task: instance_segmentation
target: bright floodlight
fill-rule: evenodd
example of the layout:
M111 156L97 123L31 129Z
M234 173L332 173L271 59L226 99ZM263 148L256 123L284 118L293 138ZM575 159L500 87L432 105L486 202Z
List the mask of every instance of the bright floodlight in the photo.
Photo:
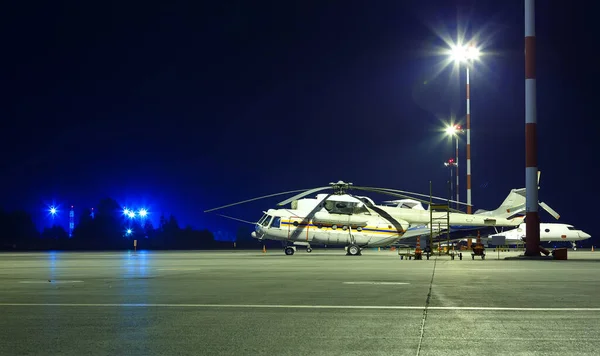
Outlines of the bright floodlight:
M143 208L139 210L139 213L140 217L144 217L148 214L147 213L146 209L143 209Z
M455 134L457 130L456 126L452 125L446 128L446 133L449 135L453 135Z
M53 205L49 210L50 214L55 215L56 215L57 211L57 210Z
M127 229L126 233L127 231L127 234L131 234L132 232L132 230L131 229Z
M467 55L469 59L475 60L479 59L480 55L480 53L479 49L473 46L470 46L467 50Z
M467 57L465 48L461 46L452 46L450 54L453 60L459 62L464 61Z
M133 211L128 211L127 215L128 215L129 218L134 218L135 216L135 212Z
M123 214L127 216L128 216L130 211L128 210L130 209L124 208L123 210Z
M457 62L461 62L469 60L477 60L480 55L480 50L473 46L466 47L462 46L452 46L450 51L450 55L453 60Z

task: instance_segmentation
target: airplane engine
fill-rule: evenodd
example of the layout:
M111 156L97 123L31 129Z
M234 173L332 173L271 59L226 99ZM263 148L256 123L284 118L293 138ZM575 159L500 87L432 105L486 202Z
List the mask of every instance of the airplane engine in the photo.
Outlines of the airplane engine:
M317 212L312 219L313 223L315 224L332 225L336 225L340 227L345 226L350 226L353 228L363 227L366 226L368 221L365 217L353 215L349 215L333 214L325 212Z

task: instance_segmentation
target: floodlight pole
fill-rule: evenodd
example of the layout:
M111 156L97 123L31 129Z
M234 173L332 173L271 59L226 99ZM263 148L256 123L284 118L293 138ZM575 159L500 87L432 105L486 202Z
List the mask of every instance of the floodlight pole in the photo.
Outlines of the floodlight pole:
M454 164L449 164L450 176L450 180L448 182L449 195L451 196L452 195L452 191L453 187L452 188L453 174L453 168Z
M467 213L472 215L471 198L471 149L470 130L471 126L470 105L470 75L469 64L467 61L466 68L466 144L467 176Z
M451 182L450 180L448 183L449 189L448 193L447 209L446 213L447 221L447 244L448 252L450 255L450 218L449 214L450 210L450 201L452 196L450 188Z
M431 181L429 182L430 188L430 201L429 205L430 217L430 231L429 242L429 246L432 251L433 247L433 223L432 204L432 183Z
M540 232L538 209L538 197L537 176L538 172L537 163L537 132L536 97L536 79L535 56L535 4L534 0L525 0L525 112L526 160L526 247L525 256L539 256Z

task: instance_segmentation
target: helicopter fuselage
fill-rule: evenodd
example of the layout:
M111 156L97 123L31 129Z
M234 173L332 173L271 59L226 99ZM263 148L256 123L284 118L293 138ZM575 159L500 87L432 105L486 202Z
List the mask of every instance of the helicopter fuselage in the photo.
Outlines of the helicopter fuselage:
M256 225L253 237L260 239L267 239L284 241L331 245L345 245L354 244L364 247L369 247L387 246L400 238L408 227L408 223L404 222L401 229L397 228L382 218L377 216L366 217L362 216L335 214L326 213L326 219L317 213L311 221L299 214L295 214L293 210L285 209L270 209Z

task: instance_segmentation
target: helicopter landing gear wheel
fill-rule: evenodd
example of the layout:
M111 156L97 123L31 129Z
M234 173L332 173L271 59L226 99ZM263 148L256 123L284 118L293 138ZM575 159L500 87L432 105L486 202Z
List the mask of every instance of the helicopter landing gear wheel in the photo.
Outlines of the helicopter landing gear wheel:
M361 254L361 252L360 248L356 245L349 245L347 249L347 254L349 255L356 256Z
M294 252L294 248L290 247L286 247L284 251L286 255L293 255L295 251Z
M311 247L307 247L306 251L307 253L311 253L312 252L312 248Z

